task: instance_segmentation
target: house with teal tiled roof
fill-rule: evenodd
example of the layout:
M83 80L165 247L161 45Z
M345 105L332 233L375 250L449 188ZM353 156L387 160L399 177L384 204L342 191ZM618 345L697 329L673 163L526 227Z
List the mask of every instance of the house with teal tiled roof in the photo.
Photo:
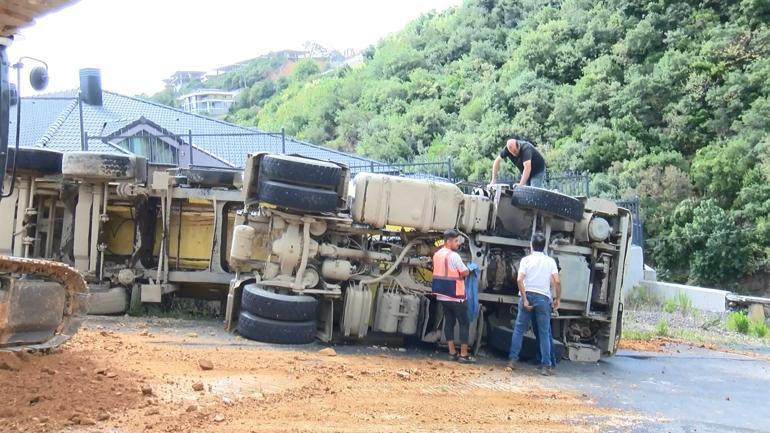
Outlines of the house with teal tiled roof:
M98 70L91 69L81 71L81 92L77 89L43 95L22 98L11 110L10 144L15 145L16 111L21 106L21 123L20 146L48 148L64 152L86 149L90 151L142 155L151 162L188 167L192 159L193 166L238 169L242 168L248 153L265 152L294 154L342 163L351 166L382 166L377 161L298 140L280 133L267 133L141 99L103 90Z

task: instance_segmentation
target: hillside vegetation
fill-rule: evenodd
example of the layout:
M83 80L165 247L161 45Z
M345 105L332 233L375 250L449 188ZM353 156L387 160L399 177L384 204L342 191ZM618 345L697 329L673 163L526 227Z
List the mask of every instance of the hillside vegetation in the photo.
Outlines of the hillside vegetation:
M292 77L282 90L242 108L231 119L272 131L284 126L288 133L304 139L388 161L452 157L458 176L481 181L489 178L490 162L509 135L527 138L544 150L551 171L591 172L592 192L611 197L641 196L643 201L648 259L654 262L663 278L709 285L733 285L746 276L765 271L770 242L770 42L770 3L764 0L718 1L565 0L470 0L460 7L423 16L368 50L363 67Z

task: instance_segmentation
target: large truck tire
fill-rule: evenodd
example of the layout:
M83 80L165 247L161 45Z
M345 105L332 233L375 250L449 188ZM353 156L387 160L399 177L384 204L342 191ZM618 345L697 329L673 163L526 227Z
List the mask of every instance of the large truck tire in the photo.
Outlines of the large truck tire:
M16 158L16 168L17 174L22 174L27 173L43 175L58 174L62 174L62 165L63 153L49 149L22 147L18 148L18 157L15 156L16 152L15 147L8 146L6 173L12 172L14 158Z
M304 295L290 295L275 293L264 289L258 284L246 284L243 290L241 302L241 309L260 317L276 320L298 322L316 320L318 312L318 300L312 296Z
M66 177L90 180L143 180L146 176L146 159L137 156L105 153L87 152L70 152L64 154L62 162L62 172Z
M266 155L260 163L260 178L267 180L277 181L283 183L335 190L340 184L343 173L342 168L332 163L328 162L303 158L294 156L280 155Z
M336 209L338 199L336 191L293 185L272 181L264 180L260 180L258 190L259 201L294 210L308 212L332 212Z
M113 287L106 290L95 290L89 291L87 306L87 315L107 315L122 314L127 311L129 303L129 299L127 291L121 287Z
M311 321L297 322L279 321L260 317L252 314L247 311L241 311L238 319L237 330L240 335L246 338L257 341L269 343L284 344L307 344L314 342L317 331L315 320Z
M572 197L557 192L539 188L526 186L516 186L512 192L512 204L518 207L542 211L575 222L580 221L583 217L584 206L582 202Z

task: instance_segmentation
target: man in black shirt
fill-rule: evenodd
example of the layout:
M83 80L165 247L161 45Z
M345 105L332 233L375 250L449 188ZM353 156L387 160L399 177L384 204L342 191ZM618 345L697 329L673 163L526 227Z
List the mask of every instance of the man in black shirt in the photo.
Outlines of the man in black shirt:
M507 159L511 162L519 169L522 174L518 185L527 185L541 188L545 186L546 165L543 157L531 143L523 140L509 139L493 163L491 184L496 183L497 175L500 166L503 160Z

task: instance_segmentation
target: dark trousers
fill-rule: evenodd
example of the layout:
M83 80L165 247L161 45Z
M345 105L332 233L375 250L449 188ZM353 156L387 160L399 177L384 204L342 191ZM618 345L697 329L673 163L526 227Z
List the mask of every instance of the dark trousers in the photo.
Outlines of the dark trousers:
M447 341L454 341L454 333L455 321L459 322L459 326L460 344L469 344L469 333L470 323L465 302L440 301L444 312L444 332Z

